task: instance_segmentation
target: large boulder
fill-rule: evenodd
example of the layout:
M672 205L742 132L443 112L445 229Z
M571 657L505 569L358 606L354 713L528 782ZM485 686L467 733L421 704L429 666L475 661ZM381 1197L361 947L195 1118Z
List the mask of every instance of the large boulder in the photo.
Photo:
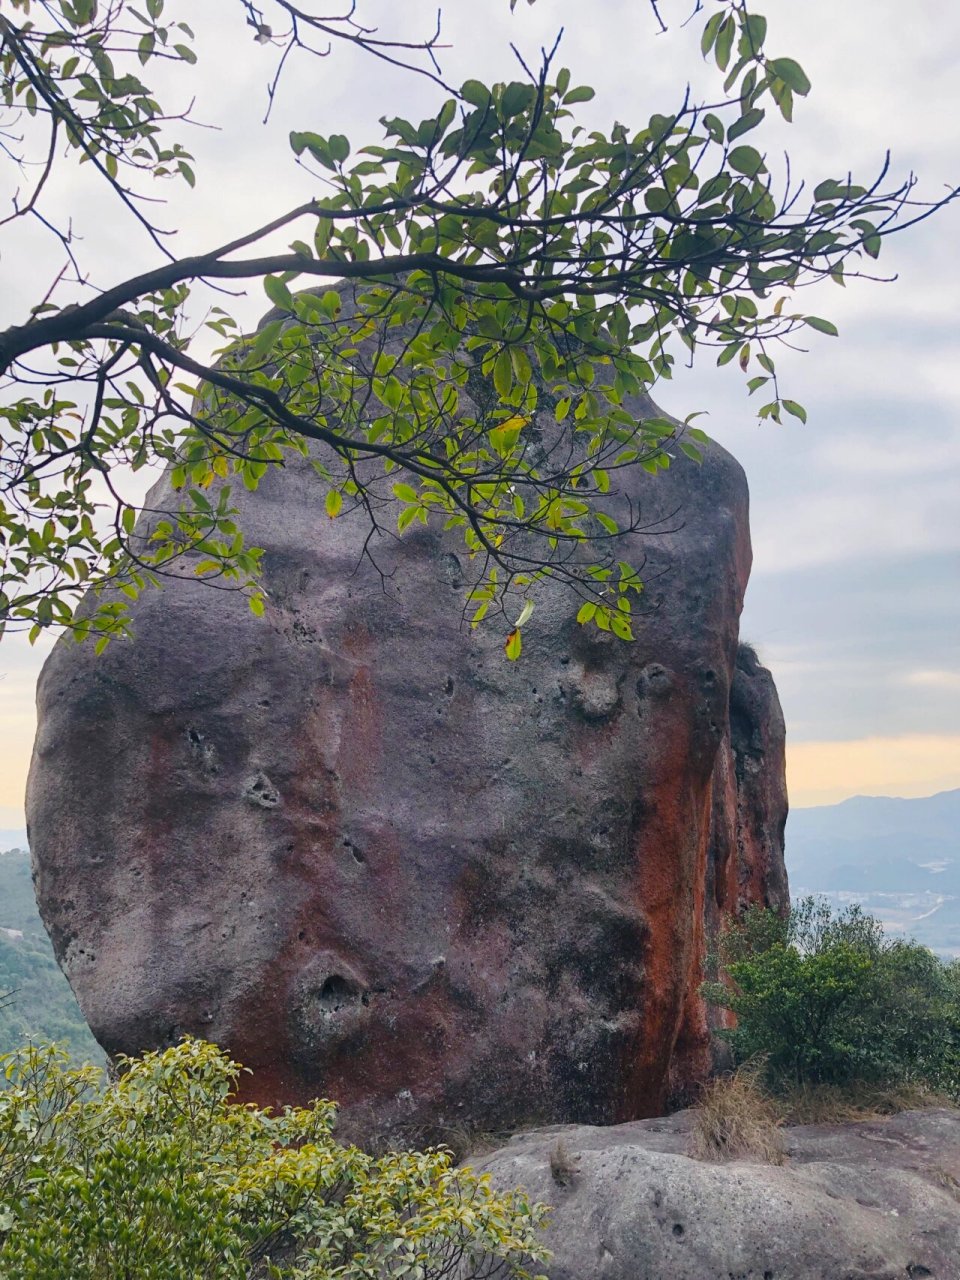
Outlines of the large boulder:
M100 656L65 639L49 658L39 684L39 726L27 801L40 910L93 1033L111 1055L168 1044L187 1031L219 1041L252 1070L247 1095L263 1102L337 1098L349 1131L437 1132L468 1123L491 1129L560 1119L607 1123L655 1113L709 1070L709 1034L700 989L704 951L721 915L746 902L785 905L783 726L772 682L747 651L738 658L738 621L750 565L747 483L738 462L714 444L699 465L681 456L657 479L638 469L619 502L641 507L649 534L631 536L623 556L643 565L647 588L631 644L575 623L578 600L558 583L543 584L518 663L504 660L504 625L465 626L463 588L471 568L453 534L414 525L402 537L374 536L361 514L329 520L309 461L274 470L238 501L248 540L265 548L266 617L254 618L240 597L188 580L142 596L134 608L135 637ZM164 479L147 505L160 509L174 500ZM656 407L638 398L631 409L647 417Z
M688 1154L691 1113L607 1128L559 1128L519 1135L506 1146L473 1164L504 1188L523 1185L532 1197L554 1206L546 1241L555 1254L547 1269L550 1280L830 1280L956 1280L960 1248L960 1111L910 1112L872 1123L799 1127L785 1131L786 1161L778 1167L742 1160L725 1164L702 1163Z

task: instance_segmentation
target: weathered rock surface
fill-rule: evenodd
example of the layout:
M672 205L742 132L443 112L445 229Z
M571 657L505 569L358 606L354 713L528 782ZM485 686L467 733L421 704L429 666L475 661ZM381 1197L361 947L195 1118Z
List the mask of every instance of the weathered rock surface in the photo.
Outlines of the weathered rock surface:
M709 1067L709 1036L699 989L704 949L721 913L744 901L785 903L783 725L771 679L747 653L738 660L738 620L750 565L746 480L736 460L714 445L700 467L682 457L656 480L639 471L628 494L653 530L625 551L649 582L633 645L575 624L577 601L556 585L543 588L517 664L503 660L504 626L469 630L460 619L466 563L454 535L414 526L401 539L375 538L372 563L362 555L369 528L361 517L327 518L311 467L290 465L238 500L249 541L265 547L266 618L253 618L241 598L186 581L142 597L134 609L136 636L96 658L90 647L63 642L47 662L38 691L40 722L29 786L28 812L39 902L58 955L97 1038L111 1054L166 1044L186 1031L218 1040L254 1071L248 1094L268 1103L331 1095L343 1104L346 1130L405 1129L418 1134L474 1122L486 1129L557 1120L611 1122L654 1114Z
M909 1112L875 1123L786 1129L788 1159L779 1167L749 1163L707 1164L687 1157L689 1113L607 1128L559 1127L516 1136L506 1147L474 1163L503 1187L523 1185L532 1197L555 1206L546 1241L555 1254L547 1269L551 1280L919 1280L956 1280L960 1273L960 1111Z

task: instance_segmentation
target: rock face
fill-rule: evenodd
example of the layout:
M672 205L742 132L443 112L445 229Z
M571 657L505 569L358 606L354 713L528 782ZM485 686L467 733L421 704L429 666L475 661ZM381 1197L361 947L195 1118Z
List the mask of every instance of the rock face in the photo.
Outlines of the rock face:
M38 898L58 955L97 1038L110 1054L163 1045L188 1032L218 1040L253 1070L248 1095L266 1103L329 1096L341 1101L347 1133L405 1130L418 1136L465 1124L487 1129L558 1120L608 1123L655 1113L709 1068L709 1032L699 990L705 946L721 915L745 901L785 905L783 723L770 677L738 643L738 620L750 565L746 482L737 462L713 445L700 467L682 457L656 480L640 472L629 495L655 531L626 551L649 583L633 645L575 624L575 598L554 585L540 591L519 663L503 659L504 627L462 624L463 548L449 535L414 525L401 539L379 538L365 560L363 518L327 519L311 467L290 465L238 500L249 541L265 547L266 617L255 619L239 597L186 581L143 596L135 607L136 636L96 658L90 647L61 642L47 663L38 689L40 723L29 785L28 812Z
M555 1206L545 1240L555 1255L547 1269L551 1280L785 1280L956 1280L960 1246L960 1111L909 1112L878 1123L802 1127L785 1131L787 1160L780 1168L750 1163L706 1164L686 1156L689 1113L608 1128L558 1128L521 1135L475 1164L503 1187L524 1186L533 1198Z

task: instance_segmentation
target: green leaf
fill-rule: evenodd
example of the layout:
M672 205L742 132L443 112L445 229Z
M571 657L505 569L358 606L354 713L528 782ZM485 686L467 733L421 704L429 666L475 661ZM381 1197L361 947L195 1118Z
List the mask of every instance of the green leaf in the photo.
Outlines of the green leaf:
M532 104L536 97L536 91L534 86L513 81L505 90L501 99L500 108L504 118L511 119L526 110Z
M588 622L593 619L597 611L597 604L589 601L581 605L576 616L576 621L581 624Z
M343 498L341 492L335 489L332 489L327 492L325 503L325 510L329 518L334 519L339 515L343 505Z
M729 62L737 29L735 21L732 15L728 14L721 25L715 44L715 57L717 65L721 70L725 70Z
M397 482L392 487L392 491L397 498L405 502L419 504L420 500L417 490L407 483Z
M728 141L732 141L755 128L761 123L765 116L765 110L758 108L753 108L744 113L739 120L730 126L727 131Z
M515 623L515 628L519 629L528 621L534 610L535 605L533 601L527 600L524 604L520 614Z
M728 162L733 169L749 177L754 177L765 168L762 156L754 147L747 145L742 145L732 149L727 156Z
M509 633L504 646L504 650L507 658L512 661L516 661L520 657L522 648L522 638L520 628L516 628Z
M653 187L644 192L644 202L648 210L653 213L661 213L670 207L673 203L673 197L666 191L661 188Z
M783 57L785 58L767 59L767 68L788 85L792 91L802 96L806 96L810 92L811 83L800 65L794 59Z
M807 423L807 413L804 407L798 403L788 399L782 399L781 403L784 409L793 416L797 418L803 423Z
M818 317L808 316L804 318L807 326L817 331L830 336L838 336L838 329L832 322Z
M705 25L701 38L701 50L702 54L705 58L715 43L719 30L725 16L724 11L720 10L712 15Z
M486 108L491 100L490 90L480 81L473 79L468 79L461 87L460 94L463 99L472 105L482 109Z
M754 55L759 53L766 38L767 28L767 19L761 14L750 14L745 17L742 27L743 31L740 50L745 55Z
M263 283L264 290L268 298L275 306L288 311L293 311L293 297L287 285L278 277L269 275L264 278Z
M278 319L267 324L259 333L250 351L250 360L256 364L261 363L267 354L274 346L284 327L284 320Z
M493 374L494 386L499 395L505 399L510 393L513 383L513 368L509 350L505 348L499 352L494 365Z
M595 90L588 86L579 86L568 92L563 99L563 106L569 106L578 103L592 100L595 95Z
M621 612L613 612L611 611L609 615L609 622L611 631L619 638L626 641L631 641L634 639L630 622L628 618Z

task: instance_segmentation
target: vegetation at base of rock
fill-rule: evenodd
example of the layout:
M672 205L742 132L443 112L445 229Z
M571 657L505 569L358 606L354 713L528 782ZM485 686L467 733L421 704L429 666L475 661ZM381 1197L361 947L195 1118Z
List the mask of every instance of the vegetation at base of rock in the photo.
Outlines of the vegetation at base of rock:
M418 73L431 88L422 120L383 117L384 144L357 148L307 115L289 139L293 157L323 193L208 251L178 258L154 211L160 182L197 182L192 157L177 136L188 113L163 105L149 82L162 64L174 85L191 76L203 6L156 0L137 8L123 0L10 0L0 15L0 93L12 207L1 223L8 238L27 228L49 237L63 266L51 284L42 279L26 318L0 333L4 493L0 509L0 622L31 632L58 625L103 644L127 627L127 603L163 574L184 574L246 591L257 614L268 604L257 583L264 550L245 541L230 488L255 488L269 469L304 454L316 463L317 506L332 520L355 514L373 529L438 524L458 530L473 571L463 586L475 624L491 610L504 614L509 658L520 656L522 613L544 575L565 580L582 599L579 620L629 640L643 565L622 560L619 535L642 528L643 513L614 507L623 474L640 467L657 474L680 452L699 458L697 427L637 412L637 398L702 351L743 374L761 419L807 418L781 386L774 358L781 343L838 331L800 304L799 286L871 273L885 237L950 200L917 201L914 178L855 181L845 172L807 183L767 159L766 112L789 122L811 83L746 0L696 4L703 18L699 49L717 78L702 104L682 89L647 120L587 131L575 114L595 94L555 63L556 46L512 82L445 84L437 39L371 28L355 3L332 18L310 0L243 0L221 7L234 32L276 51L270 100L288 60L345 44ZM134 275L91 290L72 213L53 198L73 162L83 163L107 202L98 215L121 214L152 249ZM258 280L275 311L254 338L245 337L203 282ZM128 472L158 464L169 468L176 495L147 521L124 486ZM329 282L348 277L358 285L358 307L348 310ZM664 6L650 0L651 34L665 28ZM385 338L404 328L415 335L390 349Z
M855 1080L843 1086L822 1084L788 1088L776 1095L785 1125L841 1124L883 1119L906 1111L915 1111L933 1108L956 1108L956 1098L920 1083L893 1085L875 1085Z
M784 1122L783 1110L762 1083L763 1061L757 1060L741 1065L736 1071L720 1076L705 1087L693 1112L693 1123L690 1139L690 1154L697 1159L721 1161L741 1159L780 1165L785 1157L781 1129Z
M546 1211L519 1192L494 1192L487 1178L454 1167L444 1150L391 1152L375 1157L334 1140L335 1105L325 1101L275 1114L230 1102L241 1068L208 1042L186 1040L168 1050L122 1061L123 1075L106 1089L93 1068L71 1068L58 1050L27 1048L3 1059L8 1084L0 1097L0 1274L24 1280L111 1280L122 1275L157 1280L364 1280L406 1277L410 1280L499 1276L527 1280L546 1255L537 1235Z
M731 922L720 936L716 979L704 985L704 993L712 1003L736 1014L736 1026L718 1033L731 1045L737 1063L763 1058L768 1081L780 1090L810 1086L921 1087L960 1099L960 962L946 964L917 942L887 937L878 922L854 905L835 915L827 903L807 897L785 915L750 907L739 922Z
M66 1048L75 1061L102 1064L105 1060L84 1019L74 995L55 958L52 945L41 921L34 894L28 852L17 849L0 855L0 994L0 1054L8 1053L28 1041L39 1043L57 1042Z

